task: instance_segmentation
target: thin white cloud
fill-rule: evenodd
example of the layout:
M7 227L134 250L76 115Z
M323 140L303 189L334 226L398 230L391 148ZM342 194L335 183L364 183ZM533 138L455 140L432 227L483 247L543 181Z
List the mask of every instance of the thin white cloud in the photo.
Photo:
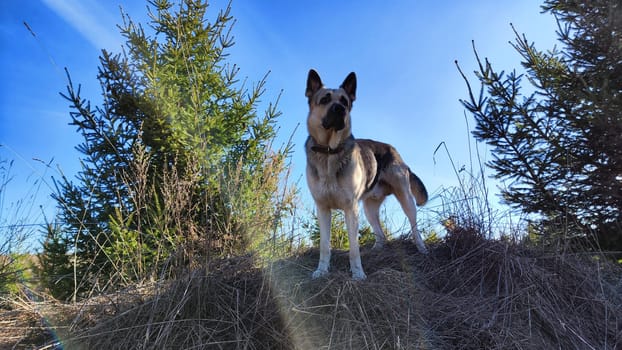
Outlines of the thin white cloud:
M116 26L117 22L111 14L97 2L90 0L42 0L45 5L61 17L75 29L97 49L106 49L116 51L121 47L122 41Z

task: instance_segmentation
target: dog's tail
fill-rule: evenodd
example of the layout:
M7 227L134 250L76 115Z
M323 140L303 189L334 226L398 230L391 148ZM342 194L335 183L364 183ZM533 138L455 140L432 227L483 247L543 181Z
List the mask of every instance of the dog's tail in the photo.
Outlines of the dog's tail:
M409 180L410 184L410 189L416 200L416 205L420 206L424 205L428 199L428 194L426 189L422 181L410 170L410 176Z

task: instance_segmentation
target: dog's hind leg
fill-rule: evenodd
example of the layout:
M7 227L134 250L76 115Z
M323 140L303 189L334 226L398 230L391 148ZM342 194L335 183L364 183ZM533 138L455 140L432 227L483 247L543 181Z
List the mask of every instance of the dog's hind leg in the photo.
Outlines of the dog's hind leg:
M401 186L395 193L398 200L411 225L411 232L412 238L416 245L419 251L424 254L428 253L427 249L417 228L416 208L415 203L412 196L410 192L410 188L406 186Z
M330 263L330 258L331 254L330 247L331 211L329 208L317 206L318 217L320 232L320 256L318 266L314 273L313 272L312 278L316 278L321 277L327 274Z
M386 239L385 234L380 224L379 213L379 209L384 199L385 198L381 198L371 197L364 200L364 208L366 217L368 221L372 227L375 235L375 241L374 245L372 249L376 250L381 249L384 245Z
M358 203L355 202L353 206L347 210L344 210L347 231L348 231L350 251L349 252L350 267L353 280L360 280L367 279L363 269L361 261L359 244L358 239Z

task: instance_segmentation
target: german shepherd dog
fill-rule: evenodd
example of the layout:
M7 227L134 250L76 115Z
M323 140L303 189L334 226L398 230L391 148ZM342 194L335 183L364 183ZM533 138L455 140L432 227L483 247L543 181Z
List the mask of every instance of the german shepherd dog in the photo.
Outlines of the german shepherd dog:
M361 262L358 238L358 202L363 201L365 214L374 231L376 241L373 248L378 249L383 247L386 238L379 221L379 208L385 198L392 193L396 196L411 225L411 234L420 253L427 253L427 249L416 227L416 207L412 195L419 206L425 204L428 198L427 192L422 182L409 168L392 145L370 140L353 138L351 127L351 109L356 96L356 75L352 72L345 79L338 89L325 88L316 70L309 70L306 91L309 107L307 122L309 136L305 144L307 160L306 175L309 188L316 204L320 230L320 257L318 267L311 277L316 278L327 275L330 263L330 245L331 209L340 209L344 211L350 246L349 257L353 280L362 280L366 278Z

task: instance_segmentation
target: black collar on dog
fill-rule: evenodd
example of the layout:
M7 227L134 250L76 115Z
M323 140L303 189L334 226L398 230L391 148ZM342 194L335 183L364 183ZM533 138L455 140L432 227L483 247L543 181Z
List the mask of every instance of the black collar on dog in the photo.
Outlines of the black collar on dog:
M312 136L309 136L308 143L310 150L316 153L331 155L337 154L343 152L349 143L347 142L355 139L351 134L350 136L344 139L336 148L332 148L327 145L322 145L317 142Z

